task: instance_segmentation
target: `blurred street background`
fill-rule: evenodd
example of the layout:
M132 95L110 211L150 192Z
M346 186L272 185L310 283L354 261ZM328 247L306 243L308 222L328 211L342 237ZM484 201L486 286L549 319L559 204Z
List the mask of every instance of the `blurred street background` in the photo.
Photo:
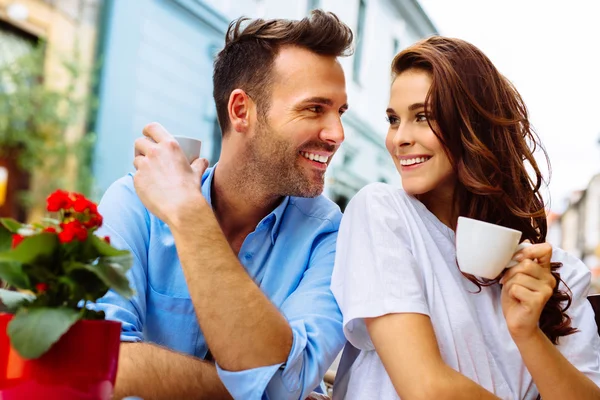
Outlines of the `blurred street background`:
M97 200L112 182L132 170L133 144L145 124L157 120L173 133L198 138L203 141L202 156L216 163L219 154L221 135L212 98L212 59L222 46L228 23L239 16L300 19L316 8L334 11L356 34L355 55L341 60L346 73L350 109L343 119L347 138L329 167L325 194L344 208L350 198L365 184L377 181L400 185L399 177L384 147L385 116L390 84L389 67L394 54L418 40L437 33L465 39L480 47L520 91L530 109L532 121L547 149L553 169L552 180L545 190L550 224L548 240L581 258L592 270L600 286L600 30L600 2L596 0L575 0L568 2L533 0L294 0L0 0L0 215L23 219L38 217L45 195L57 187L82 191ZM539 152L543 170L548 171Z

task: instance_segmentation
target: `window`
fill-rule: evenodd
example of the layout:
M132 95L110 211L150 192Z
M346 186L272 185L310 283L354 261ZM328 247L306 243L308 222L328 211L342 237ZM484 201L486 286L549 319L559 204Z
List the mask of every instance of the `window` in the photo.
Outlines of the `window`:
M307 3L307 14L309 14L312 10L320 8L321 4L320 5L320 0L308 0Z
M400 49L400 41L396 38L394 38L393 41L393 55L394 57L399 53Z
M4 193L0 194L0 217L9 217L25 221L26 215L19 194L29 188L30 175L18 165L15 150L9 149L0 155L0 188ZM4 69L20 58L33 52L37 39L0 20L0 71L0 97L5 99L14 92L15 84L9 77L10 73L4 73ZM3 117L14 115L5 108L7 103L0 98L0 107ZM10 126L10 119L0 117L0 126ZM21 76L27 81L30 77L25 75L20 71Z
M24 32L20 31L8 24L0 21L0 65L6 65L27 54L33 51L36 41L34 37L29 35Z
M364 29L366 13L366 0L359 0L358 17L357 25L356 30L356 46L354 55L353 66L353 78L355 82L360 83L360 76L362 64L362 56L364 44Z

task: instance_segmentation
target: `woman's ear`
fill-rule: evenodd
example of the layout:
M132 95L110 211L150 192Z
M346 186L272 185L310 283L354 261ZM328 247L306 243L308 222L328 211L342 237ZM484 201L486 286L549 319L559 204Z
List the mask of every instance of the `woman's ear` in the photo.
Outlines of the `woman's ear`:
M228 112L231 126L233 131L244 133L248 130L252 113L254 109L254 103L245 91L241 89L235 89L230 95L228 105Z

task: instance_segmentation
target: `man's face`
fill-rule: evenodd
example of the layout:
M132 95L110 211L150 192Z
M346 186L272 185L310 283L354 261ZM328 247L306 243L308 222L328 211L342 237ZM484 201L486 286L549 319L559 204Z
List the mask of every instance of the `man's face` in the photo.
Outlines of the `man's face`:
M247 152L255 169L255 173L259 173L263 182L267 182L271 193L282 196L315 197L322 193L324 185L324 175L333 155L344 140L344 134L340 116L347 110L347 99L344 74L341 65L334 57L321 56L301 48L288 46L281 49L275 61L269 109L264 122L260 117L252 138L248 144Z

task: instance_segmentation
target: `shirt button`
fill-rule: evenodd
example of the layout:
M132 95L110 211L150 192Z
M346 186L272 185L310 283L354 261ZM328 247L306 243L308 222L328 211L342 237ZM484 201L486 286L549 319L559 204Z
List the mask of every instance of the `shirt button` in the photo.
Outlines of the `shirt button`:
M253 257L252 253L246 253L244 257L245 257L245 259L249 260Z

